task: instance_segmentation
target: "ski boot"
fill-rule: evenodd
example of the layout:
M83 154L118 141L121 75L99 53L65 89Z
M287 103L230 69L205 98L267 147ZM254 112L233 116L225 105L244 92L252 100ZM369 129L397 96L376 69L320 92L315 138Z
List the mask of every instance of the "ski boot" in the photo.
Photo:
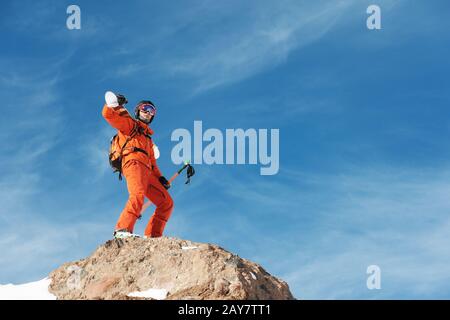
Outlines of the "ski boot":
M125 229L119 229L121 230L116 230L113 235L114 237L114 239L118 239L133 238L140 238L140 236L136 234L134 234Z

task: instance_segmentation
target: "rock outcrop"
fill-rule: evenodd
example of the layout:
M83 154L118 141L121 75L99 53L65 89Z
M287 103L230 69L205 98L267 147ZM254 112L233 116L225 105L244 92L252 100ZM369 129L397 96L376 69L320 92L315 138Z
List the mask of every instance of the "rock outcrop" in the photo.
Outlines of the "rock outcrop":
M59 299L238 299L294 299L288 287L287 283L269 274L259 265L239 257L215 245L192 242L173 238L162 237L150 239L134 238L118 240L110 240L96 249L94 253L85 259L63 265L50 274L51 283L48 290Z

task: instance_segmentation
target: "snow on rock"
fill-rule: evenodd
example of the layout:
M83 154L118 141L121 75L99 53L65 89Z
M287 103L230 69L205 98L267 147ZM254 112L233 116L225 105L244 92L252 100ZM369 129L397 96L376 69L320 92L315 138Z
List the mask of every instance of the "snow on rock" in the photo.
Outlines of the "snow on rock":
M191 250L196 249L199 247L193 246L182 246L182 250Z
M168 300L193 299L228 299L242 300L246 299L257 300L294 299L288 287L287 283L269 274L259 265L229 252L216 245L188 241L174 238L162 237L158 238L130 238L118 240L110 240L96 249L91 255L84 259L64 264L50 274L51 282L49 291L59 299L164 299Z
M165 289L156 289L152 288L145 291L139 292L139 291L128 294L129 297L148 298L156 299L157 300L161 300L165 299L168 293L169 292Z
M0 300L56 300L56 296L50 293L48 289L52 279L46 278L39 281L32 282L18 285L9 284L5 285L0 285Z

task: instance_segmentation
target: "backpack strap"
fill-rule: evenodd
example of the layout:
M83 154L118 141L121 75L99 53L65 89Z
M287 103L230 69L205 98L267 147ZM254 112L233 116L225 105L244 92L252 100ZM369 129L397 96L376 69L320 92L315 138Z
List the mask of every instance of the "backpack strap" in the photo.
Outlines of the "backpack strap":
M126 146L131 139L137 134L138 130L138 125L136 121L134 127L132 130L130 134L126 140L120 151L119 157L122 158L123 156L123 152ZM119 176L119 180L122 180L122 170L120 167Z
M148 153L143 149L136 147L134 147L132 152L139 152L143 153L148 156Z
M138 124L136 122L135 125L133 129L128 137L125 142L121 149L120 154L121 157L122 155L124 150L129 141L136 135L137 131Z
M128 137L125 142L121 149L119 157L122 158L123 156L123 152L126 146L131 139L139 133L143 134L147 137L151 139L151 136L142 132L142 128L139 126L137 122L135 122L135 125L133 129ZM135 152L139 152L143 153L148 156L148 153L143 149L137 147L133 147L132 151L130 151L130 153ZM119 173L119 180L122 180L122 170L120 170Z

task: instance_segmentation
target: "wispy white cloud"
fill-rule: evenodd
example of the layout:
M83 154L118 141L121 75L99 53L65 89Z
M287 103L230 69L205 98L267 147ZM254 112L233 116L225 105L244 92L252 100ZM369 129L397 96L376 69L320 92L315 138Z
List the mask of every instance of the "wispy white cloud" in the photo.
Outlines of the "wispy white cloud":
M135 40L127 40L126 60L118 61L115 72L111 72L104 77L135 77L139 75L143 80L157 77L179 81L194 95L220 86L232 84L275 67L286 62L291 54L320 40L336 28L348 25L349 21L364 28L367 15L365 10L371 3L351 0L345 1L304 1L284 0L280 1L220 2L198 1L181 8L179 12L164 12L164 21L154 20L161 27L157 30L144 28L135 34ZM379 3L383 9L383 13L391 15L400 8L405 1L401 0L383 0ZM343 38L349 38L349 33L343 33ZM303 76L299 69L299 77Z
M162 23L160 32L142 30L136 37L136 41L127 41L126 55L133 60L129 63L121 62L116 72L112 72L109 76L134 76L140 73L145 79L145 73L184 80L193 88L194 94L242 80L286 61L291 52L318 40L328 33L354 5L357 1L319 1L314 3L303 1L284 0L280 2L264 1L245 3L240 2L226 3L197 2L189 6L182 14L169 12ZM182 45L191 37L196 44Z
M341 16L353 5L355 1L318 2L313 4L295 1L274 2L261 2L245 15L238 17L221 35L213 34L202 40L203 44L193 50L175 58L171 64L171 71L176 74L187 75L195 78L198 82L197 92L199 92L246 78L285 61L288 57L290 52L319 39L329 31L337 22ZM281 8L290 8L285 11Z

